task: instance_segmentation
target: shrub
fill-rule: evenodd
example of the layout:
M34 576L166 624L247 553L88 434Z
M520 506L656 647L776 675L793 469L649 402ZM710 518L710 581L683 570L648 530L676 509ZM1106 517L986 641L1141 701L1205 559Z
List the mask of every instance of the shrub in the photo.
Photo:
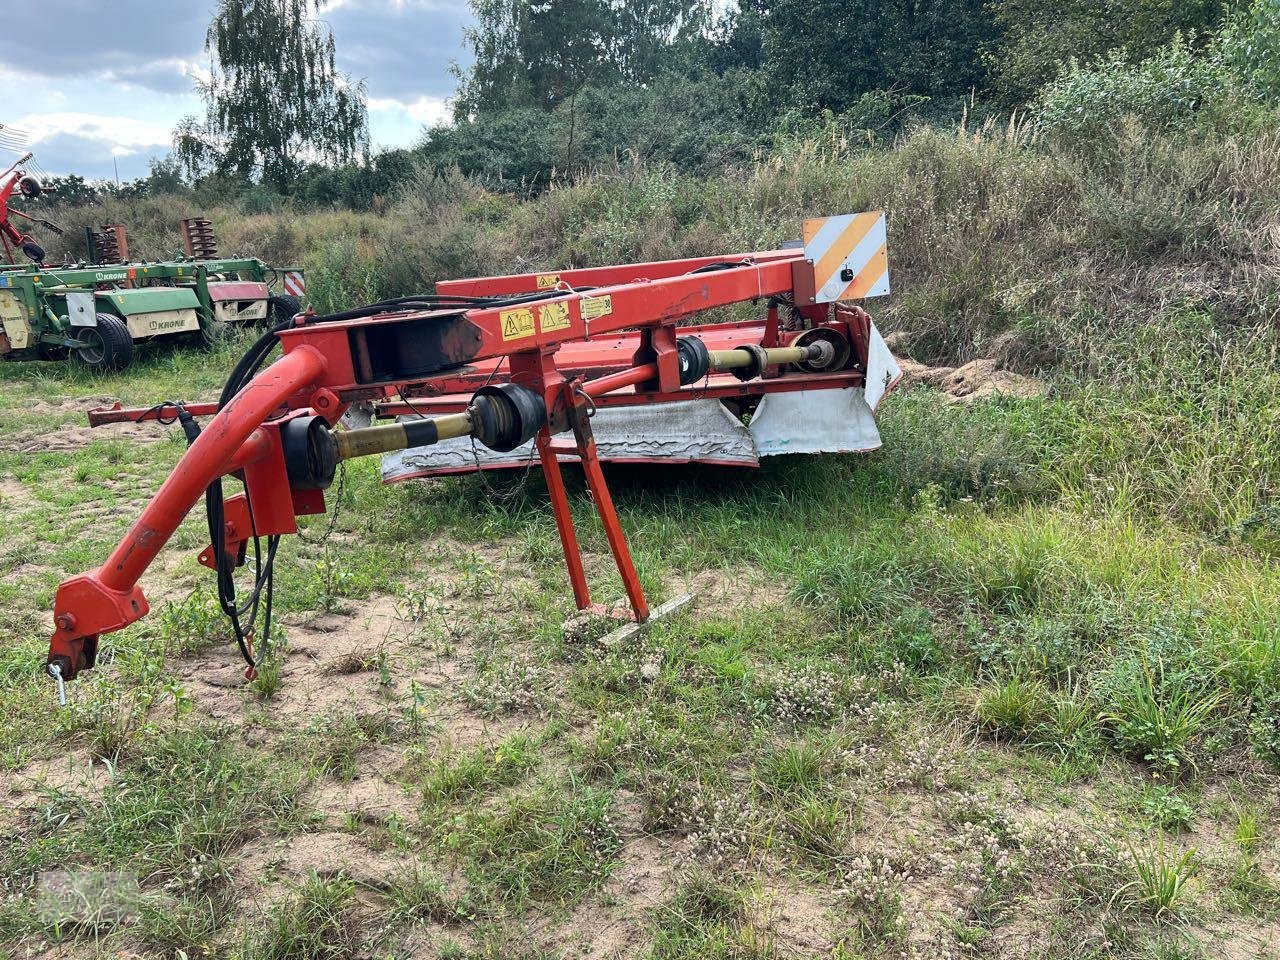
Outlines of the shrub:
M1261 96L1274 101L1280 101L1280 6L1272 0L1254 0L1251 4L1241 8L1220 33L1218 40L1218 50L1223 61Z
M1007 499L1046 493L1052 482L1045 469L1043 447L1052 426L1052 404L1045 402L1019 403L981 402L966 406L947 403L935 391L920 388L889 397L881 409L880 423L885 445L876 453L876 463L907 490L919 490L933 484L948 498L972 497L980 500Z
M1141 810L1158 827L1173 832L1184 832L1190 829L1194 814L1191 806L1185 799L1170 788L1158 785L1151 785L1145 790L1141 798Z
M355 912L355 884L342 875L332 879L322 879L313 873L297 890L289 900L273 912L267 925L246 943L242 955L253 960L345 960L357 956L360 940L360 924Z
M1105 715L1117 745L1135 760L1142 760L1170 774L1177 774L1194 766L1194 752L1197 744L1206 733L1211 718L1224 699L1221 693L1204 693L1179 681L1167 682L1163 674L1157 674L1145 664L1112 692L1111 708Z
M1275 769L1280 770L1280 691L1273 691L1262 696L1255 706L1249 728L1250 741L1257 756Z
M1066 75L1042 89L1034 109L1045 132L1057 143L1091 145L1104 141L1125 117L1135 117L1151 128L1166 130L1184 127L1204 109L1236 98L1238 93L1235 75L1217 56L1197 54L1186 38L1179 36L1156 55L1133 66L1120 49L1093 65L1084 66L1074 61Z
M1162 837L1155 849L1143 851L1129 846L1129 866L1133 877L1120 887L1116 896L1127 906L1150 914L1159 920L1175 919L1186 909L1190 891L1190 883L1198 871L1197 855L1194 849L1178 854L1174 851L1167 851Z
M1026 681L1016 676L1007 680L989 685L981 691L976 708L977 721L983 728L998 736L1020 738L1029 734L1049 717L1048 691L1038 681Z
M338 236L322 241L307 259L306 268L308 300L320 314L334 312L382 300L382 282L379 267L352 236Z

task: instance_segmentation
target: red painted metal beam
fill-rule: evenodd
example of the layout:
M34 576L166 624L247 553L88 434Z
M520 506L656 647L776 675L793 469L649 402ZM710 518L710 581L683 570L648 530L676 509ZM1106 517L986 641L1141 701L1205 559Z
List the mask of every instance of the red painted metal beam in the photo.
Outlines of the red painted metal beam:
M466 338L467 364L548 348L638 326L668 324L709 309L791 292L793 258L747 265L703 274L687 274L651 281L603 287L588 293L572 293L535 303L511 307L468 310L458 336ZM280 340L286 353L304 343L315 347L331 359L325 385L337 391L358 385L356 358L352 357L350 340L353 330L376 331L380 328L432 319L442 324L459 316L459 311L412 312L309 326L304 324L280 333Z
M150 609L137 583L170 537L214 480L276 449L254 436L265 421L291 395L324 376L326 359L314 350L303 348L276 362L238 393L200 434L105 563L96 571L62 583L55 599L55 629L50 648L50 662L59 662L64 678L71 680L84 664L86 640L95 645L98 635L117 630L143 617ZM250 450L241 450L249 442Z
M722 263L765 262L794 259L802 252L792 249L619 265L444 281L437 283L437 292L443 295L486 296L524 293L556 288L571 289L609 286L650 281L683 275Z

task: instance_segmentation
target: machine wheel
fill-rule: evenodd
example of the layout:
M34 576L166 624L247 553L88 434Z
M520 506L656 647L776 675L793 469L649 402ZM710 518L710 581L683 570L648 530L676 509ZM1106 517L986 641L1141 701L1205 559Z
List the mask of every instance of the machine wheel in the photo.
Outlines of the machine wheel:
M268 317L270 324L275 325L289 321L301 310L301 303L299 299L291 295L285 294L276 294L270 296L268 300Z
M103 371L124 369L132 362L134 348L133 340L124 321L114 315L98 313L97 326L82 328L77 338L81 345L75 351L81 362L92 369Z

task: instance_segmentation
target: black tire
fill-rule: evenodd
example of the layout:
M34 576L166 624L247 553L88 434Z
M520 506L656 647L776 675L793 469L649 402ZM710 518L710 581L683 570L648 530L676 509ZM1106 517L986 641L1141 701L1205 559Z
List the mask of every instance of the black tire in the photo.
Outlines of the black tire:
M272 326L291 320L301 309L301 303L299 299L291 295L285 294L275 294L268 297L268 320Z
M75 352L80 361L94 371L111 371L124 369L132 362L134 351L134 342L125 322L114 315L99 313L97 317L97 326L81 328L78 338L82 345L76 348Z

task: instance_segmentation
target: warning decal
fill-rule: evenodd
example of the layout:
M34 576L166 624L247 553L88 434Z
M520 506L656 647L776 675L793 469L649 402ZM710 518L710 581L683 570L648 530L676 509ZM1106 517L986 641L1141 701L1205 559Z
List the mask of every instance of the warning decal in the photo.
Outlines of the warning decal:
M812 267L816 304L887 295L890 291L887 256L887 242L885 216L881 210L865 213L808 220L804 223L805 258Z
M539 307L539 328L541 333L550 333L568 328L571 323L569 315L569 305L565 300L546 304Z
M581 310L584 321L589 321L611 315L613 311L612 300L611 296L606 296L586 298L581 301Z
M535 332L534 317L532 310L528 308L521 308L501 312L499 316L503 341L515 340L533 336Z
M560 274L544 274L538 276L536 281L537 289L542 290L555 288L560 282Z

